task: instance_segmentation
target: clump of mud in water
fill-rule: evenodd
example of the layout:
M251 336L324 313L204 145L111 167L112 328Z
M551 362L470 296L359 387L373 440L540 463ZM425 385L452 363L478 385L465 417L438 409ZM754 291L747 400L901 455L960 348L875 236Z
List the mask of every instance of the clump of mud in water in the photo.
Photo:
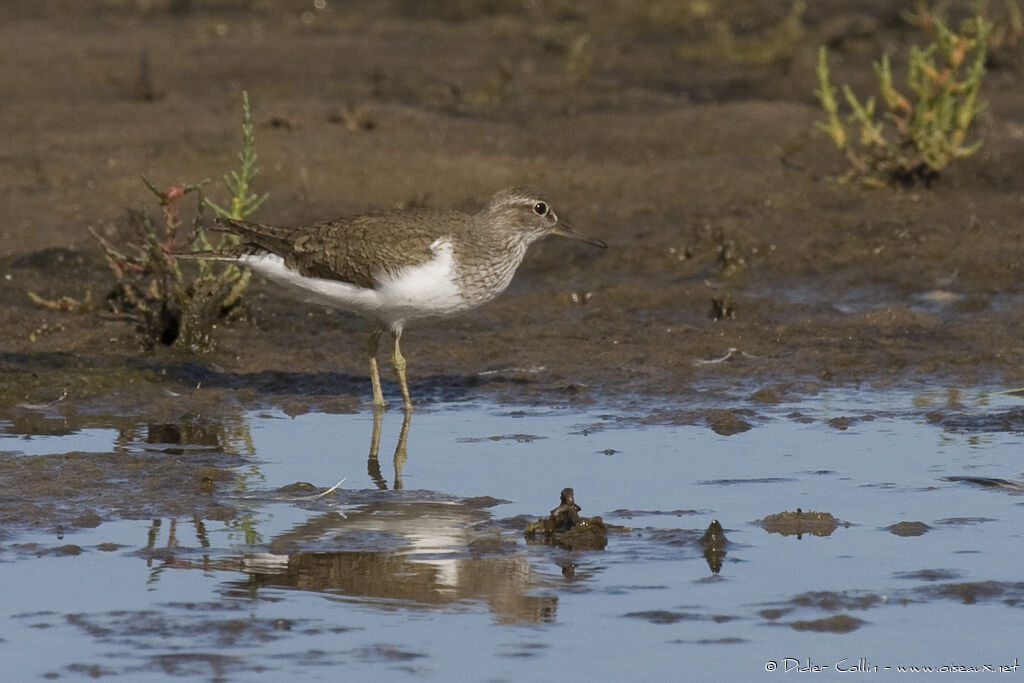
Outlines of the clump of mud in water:
M718 520L713 520L699 542L703 549L704 556L712 572L716 574L720 571L725 557L727 553L726 548L729 542L725 536L723 528Z
M918 521L901 521L888 527L888 529L893 535L904 537L911 537L920 536L928 532L931 528L925 523Z
M574 492L572 488L564 488L560 495L560 504L552 510L547 518L528 523L525 534L528 541L537 541L552 545L556 545L571 550L600 550L605 548L609 531L625 530L620 527L611 527L605 524L600 516L590 517L581 517L578 513L582 508L574 502Z
M838 526L849 526L849 522L842 522L829 513L825 512L803 511L799 507L795 512L787 511L767 516L757 522L760 526L770 533L778 533L784 535L795 535L799 538L806 533L818 536L829 536Z
M836 615L831 617L815 620L801 620L792 622L790 625L794 630L801 631L810 631L826 633L848 633L858 629L865 621L847 615Z

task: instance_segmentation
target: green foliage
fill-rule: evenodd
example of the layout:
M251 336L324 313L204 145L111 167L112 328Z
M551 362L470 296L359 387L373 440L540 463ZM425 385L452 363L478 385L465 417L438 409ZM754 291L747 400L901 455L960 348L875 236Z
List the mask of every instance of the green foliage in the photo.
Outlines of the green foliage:
M842 86L843 98L850 111L845 117L840 115L835 86L831 84L825 47L820 48L817 70L818 88L815 92L827 119L818 124L847 159L851 168L843 179L857 179L868 185L891 183L912 184L920 180L930 185L952 161L975 153L982 141L967 144L966 139L973 118L983 107L978 97L982 81L991 23L978 15L965 22L960 32L954 32L941 19L935 18L935 38L926 48L910 47L905 96L895 85L888 55L873 65L885 114L877 115L875 97L860 101L847 84Z
M239 169L223 176L224 183L231 195L229 208L224 208L208 198L204 200L205 204L215 212L218 217L239 220L255 212L267 198L267 193L259 195L250 192L251 185L258 174L256 163L254 128L251 119L251 109L247 92L242 92L242 107L243 119L241 127L243 136L242 148L238 156L239 162Z
M161 190L144 177L142 181L159 202L162 218L159 224L144 210L129 210L128 221L131 233L123 245L116 245L90 228L95 239L99 242L116 283L115 291L109 299L116 310L140 317L144 322L151 342L177 346L193 351L204 351L213 348L212 331L218 319L234 311L251 275L248 270L214 260L199 258L181 264L174 256L180 253L221 252L237 243L237 236L219 233L215 244L202 227L207 206L222 216L241 219L257 209L268 196L252 194L250 188L257 174L255 144L248 95L243 92L243 145L239 155L240 169L225 176L225 184L231 193L230 208L224 209L203 196L201 189L207 182L174 186ZM181 201L191 193L197 198L192 227L183 249L179 247L182 222L180 211Z
M965 10L973 16L979 16L991 22L993 26L987 37L987 46L991 58L999 62L1013 61L1024 44L1024 17L1017 0L1002 0L994 3L989 0L961 0L957 2L950 0L941 0L933 3L928 0L916 0L912 11L902 11L901 15L908 24L915 26L927 35L934 36L938 24L950 25L949 14L962 14Z

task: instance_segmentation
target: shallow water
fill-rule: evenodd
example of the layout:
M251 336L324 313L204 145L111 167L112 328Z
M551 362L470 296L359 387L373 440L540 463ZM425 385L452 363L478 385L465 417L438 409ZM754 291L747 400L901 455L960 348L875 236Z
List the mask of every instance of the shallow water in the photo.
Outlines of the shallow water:
M288 675L316 679L594 680L760 677L767 668L823 667L825 672L907 666L999 667L1024 659L1018 636L1024 590L1019 558L1021 498L1012 485L1021 478L1024 437L1019 400L1004 395L936 390L915 392L832 391L791 403L743 405L750 430L724 437L703 425L675 425L669 406L622 410L514 409L479 403L451 403L416 412L406 426L397 410L382 416L377 457L372 458L373 415L245 413L229 429L177 430L140 421L137 430L95 428L57 435L18 435L9 423L0 447L25 459L62 452L123 453L159 458L223 457L231 475L211 486L236 512L227 519L190 516L138 519L115 513L123 484L113 480L98 502L99 526L13 524L0 531L0 672L4 680L114 676L127 680L191 677L212 680L277 681ZM631 529L611 533L605 550L573 551L523 540L524 523L548 514L565 486L573 487L582 512ZM830 513L841 522L829 536L769 534L756 521L795 509ZM720 520L729 541L720 571L714 574L698 540L714 519ZM888 528L900 522L924 522L928 530L916 536L897 535ZM311 497L345 477L334 494ZM0 479L4 497L19 495Z

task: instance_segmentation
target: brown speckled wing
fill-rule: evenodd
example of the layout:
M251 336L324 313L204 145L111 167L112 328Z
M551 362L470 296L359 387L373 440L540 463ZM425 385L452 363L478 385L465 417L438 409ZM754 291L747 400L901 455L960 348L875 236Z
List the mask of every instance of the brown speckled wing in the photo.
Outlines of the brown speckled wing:
M408 266L421 264L431 257L430 244L438 237L470 221L469 217L458 212L426 209L400 211L388 211L348 217L306 227L283 227L237 221L220 221L221 225L241 236L249 248L255 247L281 256L289 266L307 276L349 282L368 289L376 286L382 274Z

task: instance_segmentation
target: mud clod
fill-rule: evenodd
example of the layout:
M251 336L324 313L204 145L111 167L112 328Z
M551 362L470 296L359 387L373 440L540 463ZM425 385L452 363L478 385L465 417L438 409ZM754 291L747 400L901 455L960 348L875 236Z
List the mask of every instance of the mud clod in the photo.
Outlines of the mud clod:
M757 523L769 533L778 533L784 535L796 535L799 539L804 534L809 534L817 536L829 536L840 526L848 526L848 523L842 522L835 518L832 514L825 512L803 511L799 508L794 512L787 511L767 516Z
M721 435L728 436L735 434L744 432L751 429L752 425L734 412L723 410L713 410L707 412L705 419L713 431Z
M716 574L720 571L725 557L727 553L726 547L729 543L724 533L722 526L718 520L713 520L699 542L703 548L704 556L712 572Z
M893 535L904 537L914 537L923 535L932 529L925 523L918 521L911 522L907 521L903 521L887 527Z
M547 518L528 523L525 533L527 540L535 540L573 550L602 550L607 545L609 528L600 516L586 518L579 515L581 507L574 502L574 489L566 487L560 494L560 504L552 510Z
M836 615L825 619L793 621L790 625L794 630L801 631L807 631L831 633L848 633L857 630L865 621L846 615Z

